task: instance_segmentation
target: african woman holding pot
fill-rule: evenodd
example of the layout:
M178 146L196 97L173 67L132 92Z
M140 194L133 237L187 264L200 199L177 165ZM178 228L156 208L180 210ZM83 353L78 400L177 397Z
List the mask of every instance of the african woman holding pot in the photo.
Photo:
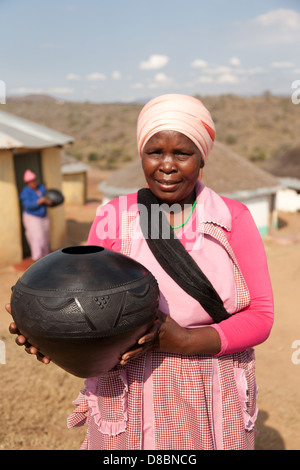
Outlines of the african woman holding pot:
M86 379L85 388L74 403L76 407L68 420L68 427L87 424L86 439L82 445L82 449L139 450L175 450L254 449L255 423L257 414L254 346L265 341L269 336L273 321L273 297L263 243L249 211L243 204L218 195L201 182L201 175L213 146L215 135L215 127L210 113L198 99L184 95L172 94L158 97L146 104L139 115L137 130L139 152L147 186L136 193L116 199L101 207L90 230L88 244L97 245L126 254L146 266L157 279L160 291L158 319L153 329L140 339L137 346L123 355L118 366L103 376Z

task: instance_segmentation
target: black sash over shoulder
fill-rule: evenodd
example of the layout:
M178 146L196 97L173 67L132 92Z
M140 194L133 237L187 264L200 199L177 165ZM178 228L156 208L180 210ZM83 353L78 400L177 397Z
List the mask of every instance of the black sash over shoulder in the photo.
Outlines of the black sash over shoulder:
M159 210L159 202L151 191L147 187L138 191L138 204L140 215L140 223L143 234L152 253L163 268L176 283L191 296L199 302L207 313L211 316L216 324L230 317L224 306L221 298L200 268L186 250L174 232L162 210ZM155 220L152 224L153 216L155 213Z

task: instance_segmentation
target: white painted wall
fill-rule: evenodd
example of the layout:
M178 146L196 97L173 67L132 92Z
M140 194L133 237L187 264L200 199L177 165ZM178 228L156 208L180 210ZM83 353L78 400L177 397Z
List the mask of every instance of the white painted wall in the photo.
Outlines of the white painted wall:
M281 211L292 212L296 212L300 210L300 194L299 194L294 190L287 188L283 188L285 189L280 190L277 195L277 209Z
M272 208L270 207L271 201L269 196L262 196L254 199L247 200L241 201L246 205L250 211L257 226L263 238L269 232L270 228L271 214ZM275 227L277 223L277 214L275 210L272 215L272 223Z

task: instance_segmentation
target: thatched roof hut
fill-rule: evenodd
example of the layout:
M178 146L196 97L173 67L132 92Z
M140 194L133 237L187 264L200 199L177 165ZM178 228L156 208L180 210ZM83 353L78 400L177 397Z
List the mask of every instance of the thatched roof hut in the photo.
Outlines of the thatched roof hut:
M269 158L263 165L263 169L269 172L273 175L277 177L280 182L283 186L283 188L278 194L278 209L284 211L296 212L300 210L300 143L298 145L282 154Z
M262 165L263 169L276 176L280 178L296 178L300 180L300 144L286 152L270 158Z
M226 145L216 142L204 170L203 183L219 194L238 200L244 203L248 206L257 222L258 227L263 235L268 233L271 225L276 224L275 201L276 194L280 186L278 179L269 173L259 168L244 158L236 154ZM125 167L115 171L108 179L99 184L99 189L103 195L103 203L122 195L136 191L145 185L145 180L140 160L138 159Z

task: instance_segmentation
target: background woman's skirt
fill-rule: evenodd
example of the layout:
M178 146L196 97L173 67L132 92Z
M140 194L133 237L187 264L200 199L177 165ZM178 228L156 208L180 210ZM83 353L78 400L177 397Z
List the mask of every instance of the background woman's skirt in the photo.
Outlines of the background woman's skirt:
M49 233L50 225L48 216L42 218L23 212L22 218L25 231L25 235L29 245L32 259L35 261L49 254Z

